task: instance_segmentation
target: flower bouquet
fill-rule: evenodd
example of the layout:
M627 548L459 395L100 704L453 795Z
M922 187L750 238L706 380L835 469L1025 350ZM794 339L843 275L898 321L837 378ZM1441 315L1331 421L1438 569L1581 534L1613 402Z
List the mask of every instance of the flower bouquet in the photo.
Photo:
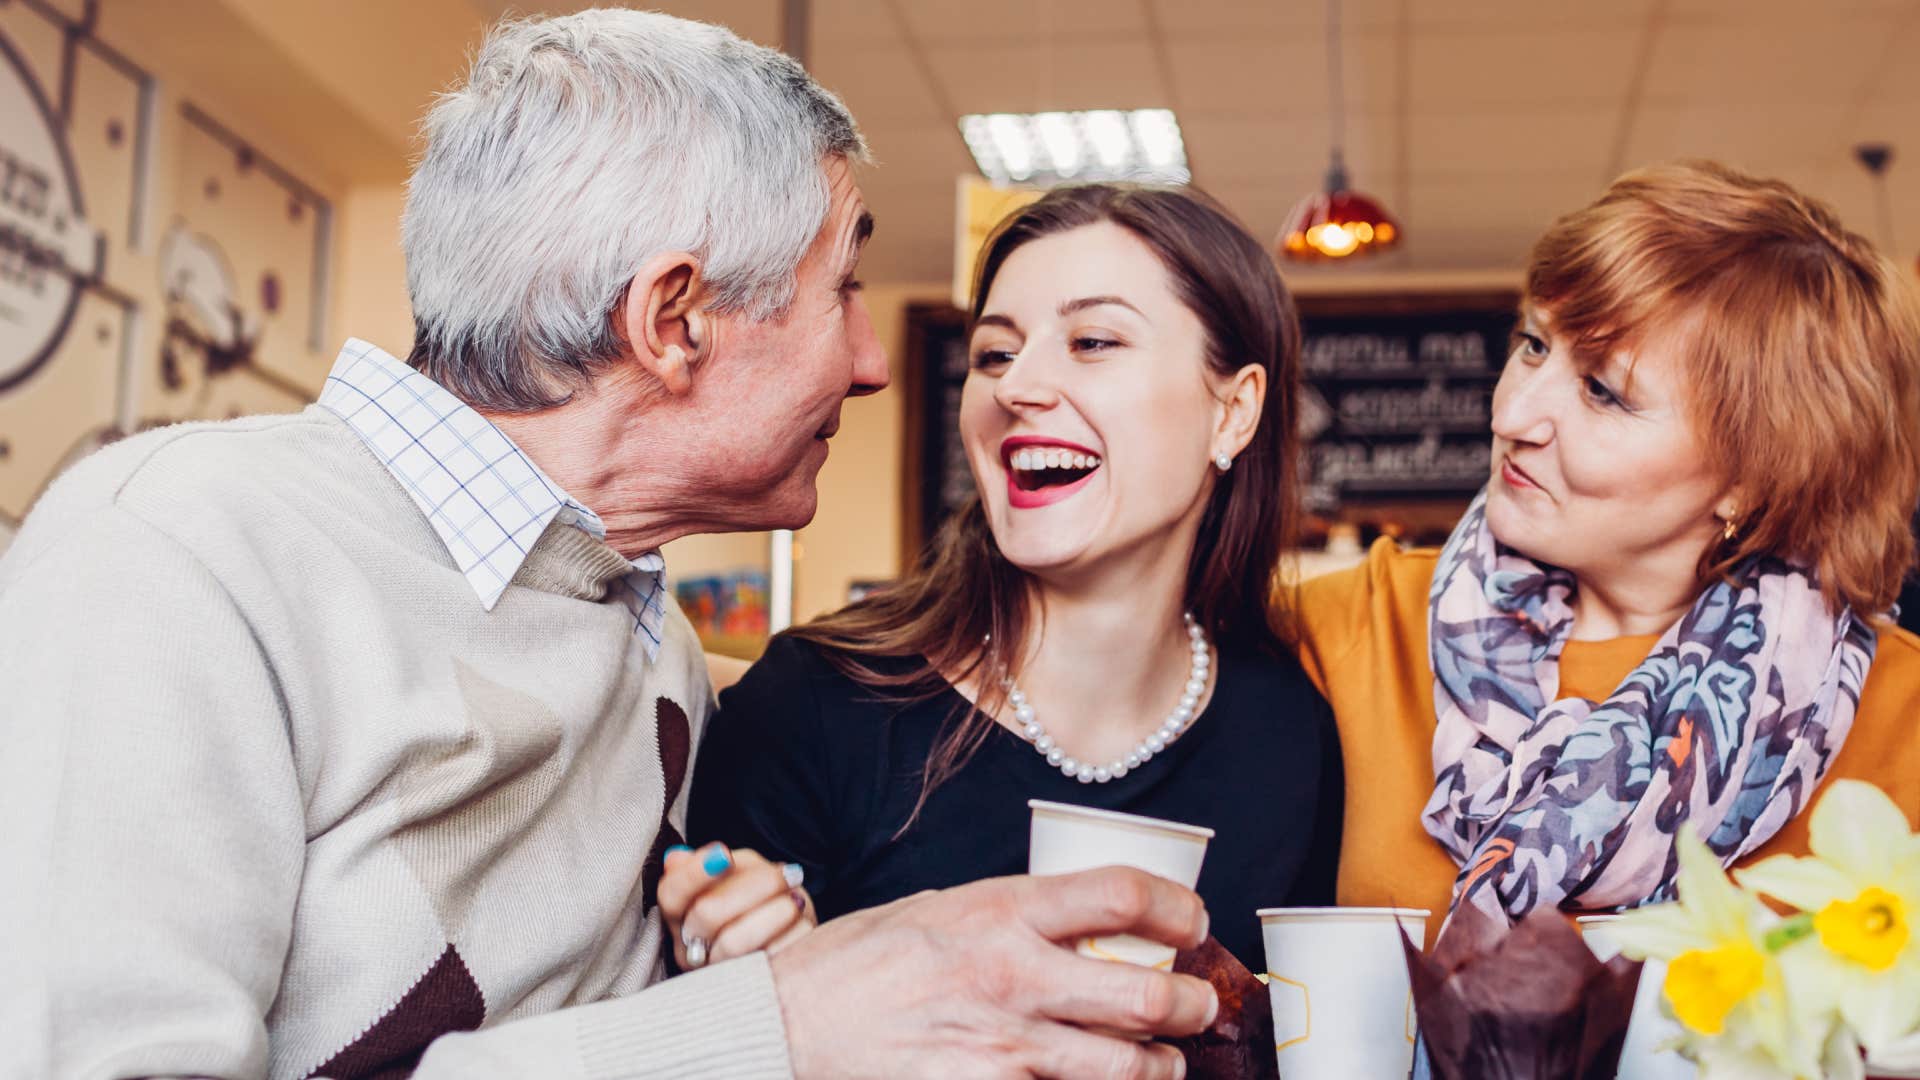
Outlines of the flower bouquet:
M1629 911L1610 928L1626 955L1667 961L1661 1005L1681 1026L1677 1048L1711 1080L1855 1080L1867 1074L1920 1076L1920 949L1909 920L1920 913L1920 844L1899 808L1879 789L1861 781L1835 780L1815 807L1810 820L1811 857L1772 856L1727 876L1705 843L1685 832L1678 843L1678 901Z

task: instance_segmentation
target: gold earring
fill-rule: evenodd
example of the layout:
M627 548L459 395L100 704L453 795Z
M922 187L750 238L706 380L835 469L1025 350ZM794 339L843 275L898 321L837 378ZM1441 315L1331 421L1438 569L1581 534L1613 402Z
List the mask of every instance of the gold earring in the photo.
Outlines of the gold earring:
M1732 517L1724 519L1723 538L1724 542L1731 542L1735 539L1738 529L1737 523Z

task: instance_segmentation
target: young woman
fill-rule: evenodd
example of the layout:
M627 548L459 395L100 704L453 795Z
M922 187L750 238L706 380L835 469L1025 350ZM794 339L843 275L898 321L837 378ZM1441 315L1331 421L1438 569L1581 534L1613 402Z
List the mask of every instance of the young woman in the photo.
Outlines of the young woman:
M1493 397L1491 479L1442 550L1402 551L1381 541L1358 568L1306 582L1297 597L1302 657L1335 706L1352 786L1338 893L1344 904L1470 905L1514 920L1541 906L1594 910L1636 905L1671 889L1677 831L1693 829L1729 864L1808 847L1804 812L1827 777L1861 777L1879 784L1920 821L1920 640L1883 619L1915 555L1910 528L1920 471L1920 318L1910 280L1822 206L1788 187L1706 163L1655 168L1621 177L1597 202L1556 222L1533 249L1514 349Z
M1026 870L1030 798L1050 799L1210 826L1217 831L1198 884L1217 938L1250 967L1263 965L1256 907L1331 902L1341 817L1341 764L1331 713L1277 633L1270 586L1295 520L1294 424L1300 341L1292 304L1263 248L1209 199L1190 190L1098 185L1058 189L1004 222L983 253L959 425L979 495L949 523L923 566L889 591L778 638L743 680L723 694L698 758L689 833L799 866L822 919L937 887ZM683 932L698 939L715 931L695 908Z

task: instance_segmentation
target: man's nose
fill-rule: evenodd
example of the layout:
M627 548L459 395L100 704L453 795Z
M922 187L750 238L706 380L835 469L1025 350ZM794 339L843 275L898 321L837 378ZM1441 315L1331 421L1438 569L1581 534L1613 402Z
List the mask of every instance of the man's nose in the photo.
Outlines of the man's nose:
M863 298L856 298L852 311L854 356L852 385L848 397L874 394L888 386L891 380L890 367L886 351L876 335Z

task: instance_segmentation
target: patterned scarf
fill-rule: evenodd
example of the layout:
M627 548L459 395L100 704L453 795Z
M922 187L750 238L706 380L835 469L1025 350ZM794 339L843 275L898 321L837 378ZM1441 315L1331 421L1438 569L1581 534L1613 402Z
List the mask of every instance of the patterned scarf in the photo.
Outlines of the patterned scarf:
M1518 920L1542 904L1588 910L1627 907L1669 897L1676 869L1673 838L1682 826L1694 829L1726 865L1758 847L1805 806L1847 737L1877 642L1873 628L1847 608L1834 615L1805 572L1762 556L1741 565L1733 580L1712 583L1605 702L1558 697L1560 655L1572 631L1574 577L1497 544L1484 520L1484 490L1452 534L1436 565L1429 601L1429 644L1438 722L1432 746L1436 788L1424 811L1424 826L1462 865L1452 899Z

